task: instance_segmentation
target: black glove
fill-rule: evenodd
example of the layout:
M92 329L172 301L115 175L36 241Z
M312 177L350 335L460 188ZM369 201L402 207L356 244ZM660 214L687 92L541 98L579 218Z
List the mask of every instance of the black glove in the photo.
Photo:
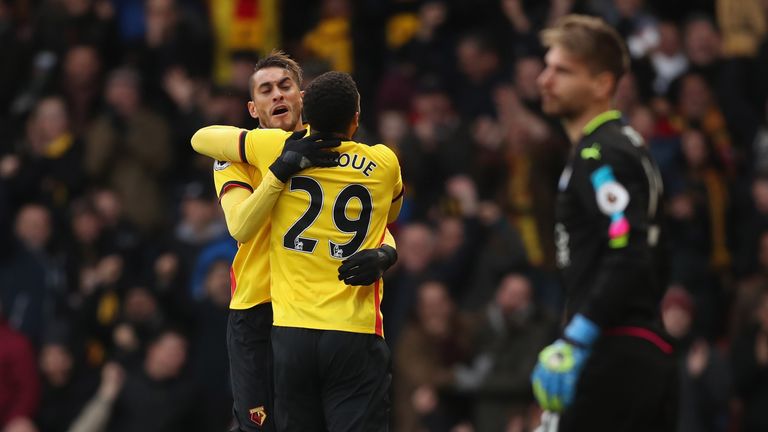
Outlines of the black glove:
M349 285L360 286L371 285L381 278L384 272L394 264L397 260L397 253L395 249L387 245L383 245L379 248L375 249L366 249L357 252L342 262L341 266L338 269L339 272L338 279L343 281Z
M293 134L286 140L281 154L269 168L277 178L285 183L291 176L304 169L311 167L331 167L338 166L338 159L339 153L325 150L329 148L337 147L342 143L340 139L321 134L313 134L299 139L301 131Z

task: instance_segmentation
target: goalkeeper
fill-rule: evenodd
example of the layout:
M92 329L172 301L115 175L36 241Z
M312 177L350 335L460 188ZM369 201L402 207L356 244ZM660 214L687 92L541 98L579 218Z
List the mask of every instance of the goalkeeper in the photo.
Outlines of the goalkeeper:
M662 188L658 171L639 135L621 122L621 113L610 109L618 81L628 66L627 51L616 31L598 18L570 15L542 32L542 43L548 49L545 68L538 79L544 113L560 117L574 149L560 179L555 228L558 266L562 272L566 294L566 315L568 322L561 338L541 352L532 376L533 393L549 418L559 413L559 419L553 427L560 431L671 431L675 429L676 373L671 346L662 336L658 306L662 293L656 262L656 248L659 238L658 219Z

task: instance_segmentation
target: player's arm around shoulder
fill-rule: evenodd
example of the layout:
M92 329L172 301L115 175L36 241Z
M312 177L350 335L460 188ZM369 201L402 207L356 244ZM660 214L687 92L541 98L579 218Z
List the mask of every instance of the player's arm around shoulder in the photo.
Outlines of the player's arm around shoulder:
M254 192L254 177L252 173L255 168L243 163L216 160L213 166L213 177L215 189L224 213L226 223L231 236L240 243L246 243L253 234L247 230L248 225L242 212L243 204Z
M231 126L214 125L199 129L191 138L191 145L196 152L213 158L219 161L242 162L259 167L260 163L271 162L279 154L286 140L291 137L292 133L277 129L261 129L247 130Z
M241 150L244 150L245 138L248 131L237 127L229 126L214 125L205 127L198 130L192 137L190 141L193 149L198 153L223 162L245 162L241 156Z
M243 163L234 163L217 161L214 166L214 180L225 217L228 230L231 236L240 243L245 243L253 239L261 227L268 222L271 211L285 184L280 181L268 170L259 183L256 168Z
M255 167L262 173L266 173L270 164L279 156L287 140L298 139L302 138L306 133L304 130L296 132L287 132L280 129L256 129L248 131L244 139L242 154L243 156L243 161Z

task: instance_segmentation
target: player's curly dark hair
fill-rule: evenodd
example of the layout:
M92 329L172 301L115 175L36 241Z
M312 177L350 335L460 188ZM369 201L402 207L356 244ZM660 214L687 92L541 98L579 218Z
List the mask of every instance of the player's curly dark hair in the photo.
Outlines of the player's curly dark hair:
M349 74L332 71L323 74L314 79L306 88L303 100L305 118L314 131L329 133L348 133L348 129L359 107L359 95L356 84Z

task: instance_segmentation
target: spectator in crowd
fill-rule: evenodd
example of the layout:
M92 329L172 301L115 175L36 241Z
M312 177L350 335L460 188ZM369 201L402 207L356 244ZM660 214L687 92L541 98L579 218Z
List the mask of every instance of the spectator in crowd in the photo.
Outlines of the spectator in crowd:
M35 50L51 52L59 58L69 46L80 44L93 44L99 47L99 51L103 54L115 53L119 48L117 44L117 34L114 19L114 11L109 2L97 1L75 0L77 1L53 2L47 2L41 5L39 12L38 30L35 35Z
M745 168L753 170L757 175L768 173L768 110L763 109L763 114L755 132L748 154L752 155L752 163L747 165ZM768 100L768 99L762 98L764 106Z
M766 430L768 426L768 414L764 408L768 402L768 290L762 290L753 310L754 321L750 327L740 333L734 342L732 350L732 368L736 392L743 406L742 432L754 432Z
M405 43L400 52L411 68L415 68L417 77L436 76L446 79L452 67L453 53L453 39L446 26L449 12L447 4L441 1L426 1L420 6L417 17L419 25L415 33L409 42Z
M512 46L510 50L513 55L529 55L536 51L539 47L538 38L538 33L543 27L547 20L552 18L548 16L550 12L549 6L540 2L520 0L501 0L500 5L505 21L504 25L501 30L502 40L511 41Z
M202 172L207 173L209 165L204 172L196 163L196 156L186 151L190 136L205 124L204 114L201 102L204 84L200 79L196 79L186 68L180 65L175 65L164 70L162 78L162 85L163 91L169 100L164 111L166 116L174 126L171 130L171 137L173 152L179 166L179 174L182 181L202 180Z
M86 171L93 179L106 183L119 194L129 220L145 232L155 232L164 222L167 206L163 180L173 156L169 136L168 126L164 119L142 105L141 96L140 77L135 70L124 68L111 72L105 90L108 110L97 119L89 130L86 141L85 162Z
M113 357L121 359L125 365L135 361L139 363L141 355L158 332L162 330L167 321L166 314L167 309L162 309L155 294L144 286L133 286L125 290L121 304L121 309L113 330L112 337L114 348Z
M174 0L149 0L145 2L144 13L145 32L143 40L130 55L136 56L136 63L144 80L142 84L147 96L156 97L162 93L164 72L172 66L180 66L193 76L207 76L211 70L211 54L212 46L209 35L208 22L202 17L198 16L192 8Z
M458 312L444 285L438 282L428 281L418 287L414 318L405 328L397 346L393 362L394 386L394 416L396 430L405 432L426 430L435 432L448 430L467 419L467 399L460 395L456 386L456 368L470 358L470 329L467 317ZM401 243L398 250L404 250Z
M644 57L658 45L660 39L657 19L651 14L648 11L644 0L615 0L613 3L616 13L616 20L613 24L621 35L626 41L631 58L640 58Z
M35 365L35 355L31 345L25 336L9 327L4 317L5 313L2 302L0 300L0 362L3 366L3 372L0 376L0 430L7 432L33 432L37 430L31 420L37 409L39 398L39 383Z
M768 288L768 230L764 230L758 231L755 239L754 258L755 264L753 270L740 280L740 282L736 287L736 292L734 302L732 306L731 332L733 336L745 332L752 324L752 318L754 305L758 303L762 292Z
M61 77L54 85L63 96L69 108L71 128L76 137L81 137L87 130L96 113L101 98L102 76L104 64L102 58L97 50L93 45L85 44L72 44L63 56Z
M425 81L417 91L413 99L412 115L413 119L412 131L404 136L399 150L402 157L403 180L409 189L409 202L412 206L408 216L418 220L425 219L436 206L443 191L443 185L450 176L466 172L469 168L467 162L470 158L471 142L466 129L455 110L448 94L438 83ZM430 169L422 169L428 162Z
M137 368L128 370L122 388L114 402L111 414L108 418L107 430L119 432L184 430L185 431L203 431L205 423L200 416L204 413L196 388L186 372L188 349L187 337L174 330L166 329L161 331L148 346L143 360Z
M226 327L230 296L230 272L231 257L221 257L209 262L203 283L203 293L194 308L195 323L190 352L190 361L194 380L199 384L204 400L206 430L223 430L229 422L232 408L232 398L229 383L228 358L226 350L222 348L222 335L226 334Z
M66 242L66 261L67 280L70 290L75 292L79 297L84 294L78 290L78 284L80 280L80 274L88 268L95 266L98 261L110 251L110 245L103 231L103 223L96 210L87 199L82 198L70 203L70 235Z
M382 303L382 313L389 318L385 323L385 331L386 339L390 347L395 347L401 332L407 321L409 314L416 303L416 289L429 278L433 270L432 261L434 257L436 244L435 233L429 226L419 223L405 225L400 231L398 237L398 262L386 276L385 281L387 292Z
M333 70L352 73L354 63L353 42L351 38L350 25L351 7L350 0L322 0L320 7L320 18L315 28L311 29L303 38L303 47L310 56L327 60Z
M554 181L563 166L566 145L563 136L548 118L541 112L539 87L535 81L543 69L543 64L539 58L530 56L517 59L511 87L503 86L496 89L495 98L500 124L504 131L504 153L506 177L502 181L500 192L503 208L521 235L528 260L535 268L554 269L554 240L552 227L554 223L554 192L556 188ZM483 189L490 189L489 185L484 185Z
M125 373L122 367L115 363L109 363L105 364L101 371L101 380L98 389L88 402L84 406L67 431L72 432L102 432L106 430L106 426L112 414L113 406L123 387L125 379Z
M8 155L14 160L6 160L5 164L12 163L16 168L0 173L8 179L11 191L17 203L35 202L42 203L54 211L55 229L63 222L69 201L82 192L85 180L81 162L83 150L81 141L75 139L70 129L67 108L62 98L54 96L42 99L38 102L28 121L24 143L19 155Z
M478 431L507 430L516 425L530 426L533 401L529 381L530 372L535 365L539 351L556 337L555 320L534 302L533 287L530 280L524 275L511 272L502 279L495 296L482 315L474 337L474 351L481 357L486 355L492 365L483 376L472 377L477 381L468 383L474 392L474 412L475 426ZM478 356L473 363L478 364Z
M667 92L671 83L688 69L688 59L683 52L679 28L675 22L668 21L660 22L658 27L659 39L658 45L653 51L650 56L651 63L655 73L655 78L653 82L653 90L656 95L665 95Z
M694 316L694 301L682 286L671 286L662 300L662 317L665 329L677 342L676 351L680 370L679 377L680 383L678 423L677 431L682 432L696 431L707 432L725 431L727 427L728 404L730 399L730 372L725 357L718 348L696 333L692 325Z
M457 109L465 119L471 122L481 116L495 116L495 112L492 98L493 89L500 83L502 74L502 66L500 57L490 37L486 34L475 32L466 35L459 39L456 48L456 54L459 77L454 86L453 92L453 98L457 103Z
M729 174L733 174L736 164L734 148L728 129L724 115L716 103L715 96L703 75L696 73L687 73L680 78L677 111L677 115L674 120L679 132L683 132L689 128L701 129L707 138L714 146L714 155Z
M60 432L66 432L79 414L82 408L91 397L98 385L98 378L89 367L78 359L71 350L66 330L59 327L50 334L40 350L41 394L40 406L35 418L35 422L41 431Z
M690 129L683 133L682 138L683 167L678 171L679 177L667 183L667 188L670 198L669 207L669 235L673 240L671 264L672 279L692 288L699 310L706 311L699 315L698 329L705 329L706 334L712 336L718 325L716 317L722 316L721 304L722 284L720 278L732 263L727 245L727 212L729 196L724 177L715 166L712 156L712 146L700 130Z
M183 276L178 287L163 286L163 292L172 293L188 298L190 294L186 288L186 276L191 275L194 284L198 284L206 270L194 268L198 257L211 254L222 254L233 258L236 251L236 242L228 236L227 227L220 209L216 202L211 182L193 182L185 185L180 210L181 216L176 225L174 235L170 242L170 251L178 258L178 275Z
M744 200L743 208L738 210L741 214L741 221L734 233L736 237L736 247L735 254L736 266L735 270L740 277L749 277L760 273L766 268L761 256L762 250L763 234L768 230L768 175L764 174L755 176L750 186L749 195L750 199Z
M713 18L704 14L695 14L686 20L683 33L684 49L690 65L691 72L700 73L711 86L716 83L721 53L721 40L714 23Z
M4 313L12 327L22 332L35 347L39 347L46 327L61 310L64 295L63 274L59 264L50 253L48 248L52 232L52 225L50 213L46 207L36 204L28 204L21 208L16 217L14 233L15 240L12 246L14 252L10 259L0 263L0 300L4 305Z

